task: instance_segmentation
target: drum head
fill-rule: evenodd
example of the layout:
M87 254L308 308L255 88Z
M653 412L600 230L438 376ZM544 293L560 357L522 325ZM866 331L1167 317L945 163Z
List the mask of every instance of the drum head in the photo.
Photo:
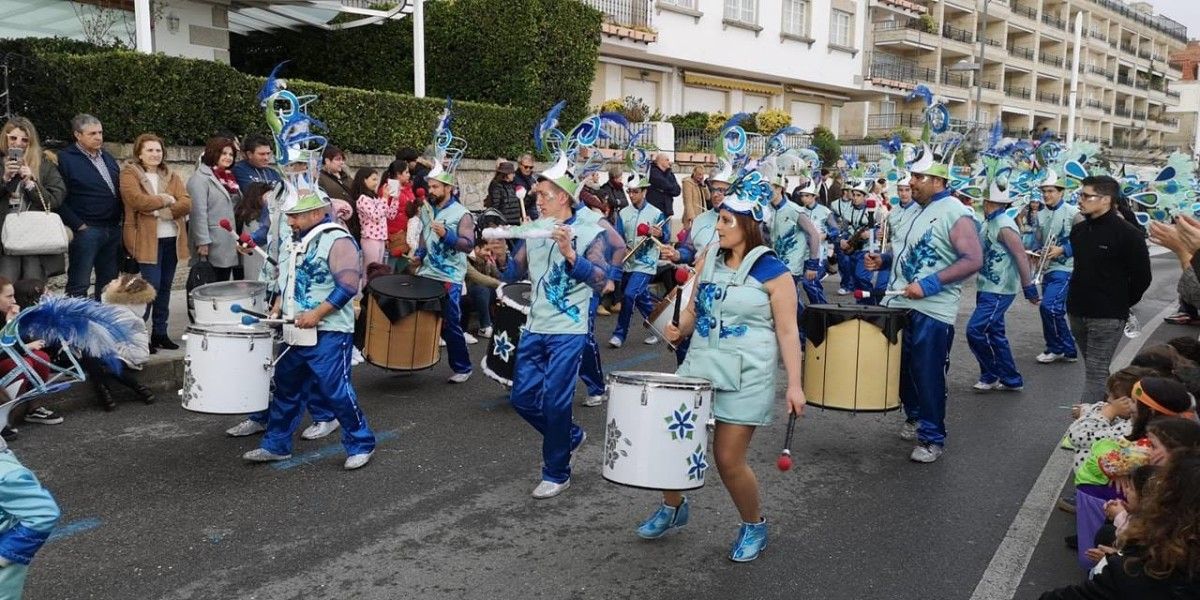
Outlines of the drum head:
M192 289L191 297L198 300L235 300L249 298L260 298L265 297L267 286L265 282L246 280L235 280L208 284Z
M407 274L396 274L376 277L369 283L365 292L380 309L392 324L417 311L431 312L441 314L441 300L446 296L446 288L444 283L436 280Z
M698 390L704 390L711 389L712 385L709 381L701 378L682 376L670 373L631 371L620 371L609 373L608 378L611 383L617 383L635 385L648 385L652 387L659 387L675 389Z
M870 305L816 304L805 308L801 325L807 339L818 346L824 342L826 331L831 327L850 320L859 320L872 324L881 329L891 343L898 341L898 334L907 324L907 311L903 309Z
M509 284L501 284L497 291L497 297L499 301L508 306L524 313L528 314L531 305L532 285L528 282L518 282Z
M484 229L506 225L508 224L503 214L494 208L487 208L476 216L476 225L477 233Z
M208 335L220 337L273 337L274 333L269 326L261 324L255 324L253 325L191 325L186 328L186 333L190 335Z

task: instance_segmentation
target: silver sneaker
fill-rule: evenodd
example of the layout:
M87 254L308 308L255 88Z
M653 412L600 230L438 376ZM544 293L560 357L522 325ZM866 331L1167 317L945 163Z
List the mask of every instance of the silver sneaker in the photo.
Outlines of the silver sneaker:
M306 440L315 440L325 437L339 428L339 424L337 420L323 422L314 422L302 432L301 437Z
M233 427L226 430L226 435L233 437L242 437L251 435L265 431L265 426L252 420L248 419L239 423Z
M974 390L984 392L997 390L1001 384L998 382L987 383L983 382L977 382L972 386Z
M272 453L262 448L258 448L247 452L243 456L244 460L252 462L271 462L285 460L291 458L291 454L282 455Z
M934 444L919 444L913 450L910 456L911 461L923 463L934 463L944 452L944 447Z
M543 480L536 486L531 495L536 499L546 499L554 497L560 494L570 487L570 479L561 483L555 483Z
M660 339L656 336L652 336L647 337L644 341L644 345L654 345L659 343Z
M608 343L611 348L621 348L623 344L623 340L616 336L610 338Z
M583 400L582 405L586 407L594 407L601 406L604 401L604 395L590 395Z
M899 431L899 438L906 441L913 441L917 439L918 422L914 421L905 421Z
M469 380L471 376L472 372L467 372L465 373L456 373L450 376L447 380L448 383L455 383L453 384L463 383Z
M373 450L372 452L356 454L348 456L344 464L344 470L354 470L365 466L369 461L373 455Z

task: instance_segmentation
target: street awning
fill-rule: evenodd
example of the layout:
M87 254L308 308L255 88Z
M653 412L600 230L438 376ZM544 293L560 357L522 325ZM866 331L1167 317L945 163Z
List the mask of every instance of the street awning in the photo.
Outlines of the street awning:
M234 0L229 7L229 28L231 32L241 34L279 29L294 29L309 26L325 29L344 29L404 18L412 12L412 0L402 0L391 7L380 8L381 3L364 0ZM336 24L330 23L341 14L353 16Z

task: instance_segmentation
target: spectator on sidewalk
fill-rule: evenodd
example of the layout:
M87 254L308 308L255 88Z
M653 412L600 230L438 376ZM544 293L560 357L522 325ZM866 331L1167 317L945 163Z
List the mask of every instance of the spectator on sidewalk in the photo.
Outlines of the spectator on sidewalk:
M501 283L500 274L493 253L494 243L481 237L476 237L474 250L468 256L467 283L467 292L463 297L463 329L468 330L470 312L476 312L479 324L477 334L481 337L491 337L493 331L490 310L496 299L496 290ZM504 248L503 241L499 247Z
M396 155L397 160L403 161L407 163L413 191L420 189L424 189L428 194L428 185L426 181L426 177L430 170L430 165L426 164L417 150L410 147L404 147Z
M529 153L525 153L520 156L517 161L517 169L515 173L513 182L515 187L523 188L525 192L524 202L527 216L531 219L537 219L539 215L536 203L536 198L533 193L534 186L537 182L533 172L536 167L533 155Z
M703 166L694 166L691 175L682 182L683 210L682 225L683 229L690 229L692 220L698 215L711 208L710 193L706 185L706 174Z
M235 168L233 143L226 138L214 137L209 139L196 171L187 181L187 191L192 203L188 234L192 250L193 262L207 260L213 268L217 282L233 280L235 268L240 264L239 253L234 238L219 225L222 220L227 220L232 224L238 221L233 208L242 200L242 189L248 189L255 183L270 185L279 179L246 177L244 185L231 167ZM242 169L242 174L253 174L252 167L247 166ZM272 167L264 172L276 173ZM256 146L261 151L264 146ZM256 277L256 273L247 276Z
M372 168L362 168L357 171L352 186L352 191L357 196L356 211L360 225L360 245L363 255L364 285L367 267L373 263L386 264L388 235L387 222L398 214L399 199L391 200L376 193L381 190L379 174Z
M244 158L232 166L231 171L240 189L247 189L250 183L257 181L264 182L282 181L282 177L273 164L273 153L270 140L264 136L255 134L247 137L243 143Z
M614 224L621 209L629 205L629 200L624 185L624 175L620 166L612 166L608 172L608 181L600 186L596 194L608 203L607 213L610 223Z
M358 197L352 190L353 181L345 166L345 153L335 145L328 145L322 153L322 166L319 173L318 187L329 196L335 207L351 207L351 211L345 222L347 228L356 240L361 238L361 225L360 216L354 208Z
M1142 232L1127 222L1113 207L1120 193L1118 181L1106 176L1084 178L1079 198L1079 210L1085 219L1071 227L1070 246L1075 262L1067 293L1067 309L1071 330L1085 361L1085 379L1081 403L1095 402L1103 398L1105 381L1109 372L1109 367L1132 307L1138 303L1152 281L1148 251Z
M13 117L4 126L0 141L0 156L4 157L3 183L3 197L9 200L9 211L0 211L0 229L6 216L11 210L58 210L66 193L65 184L54 163L44 156L36 130L32 122L22 117ZM64 254L16 256L0 251L0 275L15 281L28 278L41 279L65 272ZM21 158L8 159L10 152L19 153Z
M673 214L674 199L681 194L681 188L671 168L671 161L668 155L664 153L658 153L655 157L649 171L650 186L646 193L646 201L660 211L669 219Z
M252 236L263 228L263 215L266 211L268 193L272 193L273 184L262 182L253 182L234 205L235 225L235 230L239 235L244 234ZM234 269L235 278L240 279L258 280L263 265L265 260L254 251L240 252L239 267ZM241 274L236 273L240 268Z
M398 259L408 254L410 250L407 242L408 208L415 198L407 161L394 160L383 175L383 182L380 187L379 195L387 199L389 203L395 202L397 206L396 216L388 219L387 226L388 239L387 248L389 263L397 273L405 270L397 264Z
M98 300L104 287L117 276L121 255L122 244L120 226L122 206L118 184L119 168L115 158L103 148L103 126L97 118L88 114L78 114L71 121L76 142L58 153L58 168L66 186L67 192L59 212L65 225L75 233L68 250L68 272L66 293L71 296L87 296L94 271L95 284L92 296Z
M499 211L509 225L519 225L522 221L522 199L516 194L515 173L516 169L513 163L505 161L498 164L492 180L489 184L487 197L485 199L484 206Z
M134 158L127 162L120 174L120 187L124 210L123 240L126 250L138 262L141 275L155 290L156 296L146 315L151 318L152 326L149 346L151 353L159 349L176 350L180 347L168 337L168 322L171 291L178 262L188 260L187 220L192 204L181 177L163 164L165 150L162 138L145 132L136 138L133 146Z

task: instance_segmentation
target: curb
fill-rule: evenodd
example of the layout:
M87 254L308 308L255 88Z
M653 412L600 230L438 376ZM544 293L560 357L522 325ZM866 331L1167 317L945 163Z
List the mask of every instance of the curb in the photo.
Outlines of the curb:
M176 351L165 352L160 351L161 358L155 356L136 374L139 381L155 392L158 403L178 402L178 390L182 389L183 377L183 349ZM67 413L83 409L97 408L97 402L90 380L72 386L63 392L46 396L41 402L53 407L56 412L61 411ZM120 403L137 401L132 391L119 383L109 384L114 397Z

